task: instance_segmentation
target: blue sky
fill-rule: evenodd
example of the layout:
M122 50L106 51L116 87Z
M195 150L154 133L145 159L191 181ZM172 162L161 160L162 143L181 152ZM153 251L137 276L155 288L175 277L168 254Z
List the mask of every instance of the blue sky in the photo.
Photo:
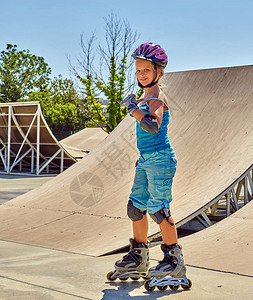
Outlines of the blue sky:
M126 1L116 0L70 0L1 0L1 13L0 24L1 28L0 41L0 51L5 49L7 43L17 44L19 50L29 49L32 53L43 57L52 69L52 77L61 74L65 77L69 77L68 62L66 56L69 55L73 60L81 53L80 40L81 32L88 39L94 31L98 42L104 43L104 19L112 10L120 18L127 19L132 29L137 30L140 36L136 46L142 42L151 41L157 43L164 47L169 57L169 64L166 68L166 72L196 69L253 64L253 17L253 0L178 0L142 1L130 0Z

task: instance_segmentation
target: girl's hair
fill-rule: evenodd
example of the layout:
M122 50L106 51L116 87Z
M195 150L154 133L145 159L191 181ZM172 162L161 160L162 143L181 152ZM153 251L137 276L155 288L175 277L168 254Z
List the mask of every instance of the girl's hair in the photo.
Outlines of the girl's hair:
M163 77L164 73L164 67L157 65L157 69L160 70L161 74L161 77L159 78Z
M153 66L155 67L156 65L156 69L159 70L161 75L160 75L159 79L163 77L164 75L164 67L158 65L153 62ZM164 85L160 83L158 83L159 88L163 91L164 87Z
M160 75L159 79L163 77L164 75L164 67L158 65L153 62L154 68L156 64L156 66L157 70L159 70L161 75ZM163 91L164 91L165 85L161 83L158 83L159 88Z
M161 73L160 79L164 74L164 67L161 66L153 62L152 62L154 69L157 68L155 69L160 70L160 75Z

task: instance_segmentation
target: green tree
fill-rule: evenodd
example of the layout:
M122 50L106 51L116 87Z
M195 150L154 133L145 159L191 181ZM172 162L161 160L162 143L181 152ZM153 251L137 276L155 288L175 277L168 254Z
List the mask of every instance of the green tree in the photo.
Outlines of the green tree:
M108 124L106 119L103 113L102 106L97 97L96 98L96 93L92 86L92 76L88 74L85 78L80 77L82 76L77 76L79 80L83 83L84 87L83 93L85 98L83 99L84 101L84 108L86 120L87 120L86 127L91 127L104 126L106 131L106 132L110 132L110 127L108 127Z
M7 44L6 50L2 51L0 54L0 102L11 102L22 101L27 98L29 94L33 91L40 91L44 90L47 86L50 80L51 70L48 65L45 61L43 57L38 56L31 54L29 50L18 51L16 45Z
M128 79L131 78L127 74L132 74L131 65L132 62L129 54L133 47L133 45L137 39L137 33L132 31L128 22L125 20L118 19L114 13L111 13L105 20L105 44L104 49L100 44L95 56L93 48L95 37L93 33L92 37L86 42L84 41L83 34L81 37L82 55L78 62L85 76L81 76L77 70L71 66L75 74L85 86L84 93L84 97L87 101L90 110L93 114L93 119L98 123L103 124L107 132L111 132L120 122L124 118L127 113L126 107L121 105L121 102L129 91L133 88L133 80L130 84ZM107 109L108 118L104 118L101 107L98 100L100 95L106 98L109 102ZM94 61L95 59L99 60L99 68L94 67Z
M84 42L83 35L81 35L81 44L83 51L83 56L78 61L85 76L80 76L76 70L76 68L72 66L70 59L69 60L69 64L72 69L72 73L78 78L83 85L81 90L83 97L83 108L85 116L86 122L86 127L95 127L99 126L101 127L105 127L105 131L109 132L110 131L107 125L106 119L103 113L102 105L99 101L99 99L97 92L96 94L92 73L94 57L93 50L93 45L95 38L94 33L90 38L87 43Z
M49 77L51 70L45 61L44 58L31 54L29 50L18 51L16 45L8 44L6 50L0 53L0 102L38 101L40 102L45 117L49 125L53 132L78 130L84 128L87 121L85 116L88 110L83 103L83 100L78 93L72 80L64 79L60 76L53 79Z
M49 87L41 91L37 91L29 93L28 101L40 101L44 116L48 124L52 130L55 134L60 131L70 131L79 130L85 127L85 110L83 106L83 99L81 99L76 90L73 82L69 79L64 79L60 76L53 79L50 84Z

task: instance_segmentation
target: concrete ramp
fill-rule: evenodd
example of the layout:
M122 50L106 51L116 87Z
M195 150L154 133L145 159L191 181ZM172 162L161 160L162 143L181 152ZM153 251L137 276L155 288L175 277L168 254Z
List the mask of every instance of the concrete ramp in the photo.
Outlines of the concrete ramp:
M197 216L209 223L205 213L209 210L214 210L214 204L223 199L226 203L227 216L252 199L253 137L253 104L252 100L253 94L253 66L236 67L171 73L166 74L164 82L166 86L165 90L170 101L172 120L169 134L179 160L177 173L174 184L174 200L172 206L173 216L179 221L178 226ZM243 192L243 202L237 203ZM230 211L231 206L235 208Z
M61 140L60 143L71 155L77 159L80 159L86 155L93 149L109 135L101 128L84 128L84 129L76 133Z
M183 246L183 250L186 263L191 266L203 268L249 276L253 276L253 257L252 253L253 249L253 200L251 202L229 217L214 225L202 231L181 239L180 242ZM161 250L156 247L152 250L151 258L161 259Z
M225 201L227 216L241 207L241 193L245 192L242 201L246 203L252 199L253 108L253 66L238 67L170 73L164 76L165 90L168 96L171 116L169 135L179 160L178 168L174 183L172 213L178 227L197 216L203 224L212 225L207 211L214 211L215 204L221 200ZM0 217L2 221L0 232L0 239L96 256L109 252L126 245L131 234L131 224L126 214L126 206L134 175L134 164L138 156L135 134L135 121L128 115L112 133L85 157L62 173L39 188L0 206ZM149 232L152 238L156 236L159 227L150 220Z
M99 255L123 246L128 242L128 238L131 231L131 225L126 215L125 207L133 179L135 161L139 155L135 147L135 122L129 115L105 140L80 161L70 168L39 188L6 203L0 207L0 216L4 218L0 232L1 239L21 242L44 247L94 255Z

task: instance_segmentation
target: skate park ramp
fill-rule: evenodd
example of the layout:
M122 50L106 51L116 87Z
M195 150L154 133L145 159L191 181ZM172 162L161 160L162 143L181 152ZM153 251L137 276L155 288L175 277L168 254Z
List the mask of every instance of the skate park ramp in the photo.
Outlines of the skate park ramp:
M47 124L42 113L40 103L38 102L18 102L16 103L0 103L0 172L4 174L9 174L26 173L38 175L60 173L76 162L76 159L73 157L62 147L54 136Z
M253 245L253 237L252 233L253 229L253 201L252 201L232 215L218 223L204 230L189 236L180 239L180 243L183 247L183 252L186 263L191 266L232 273L249 276L253 276L253 257L252 253ZM151 258L161 259L161 252L160 248L156 247L151 250Z
M60 144L74 157L77 159L80 159L86 155L93 149L108 136L108 132L107 134L102 128L84 128L84 129L80 131L61 140L60 139Z
M111 252L126 245L131 234L131 223L126 214L126 207L134 176L134 164L138 156L135 133L135 121L128 115L114 131L84 158L42 186L0 206L0 215L2 222L0 233L0 239L95 256ZM225 68L167 73L164 77L165 91L168 97L171 117L169 136L178 158L178 167L173 186L172 214L177 224L183 224L202 210L216 197L229 187L233 182L252 166L253 140L253 66ZM149 234L158 233L158 226L150 220Z

